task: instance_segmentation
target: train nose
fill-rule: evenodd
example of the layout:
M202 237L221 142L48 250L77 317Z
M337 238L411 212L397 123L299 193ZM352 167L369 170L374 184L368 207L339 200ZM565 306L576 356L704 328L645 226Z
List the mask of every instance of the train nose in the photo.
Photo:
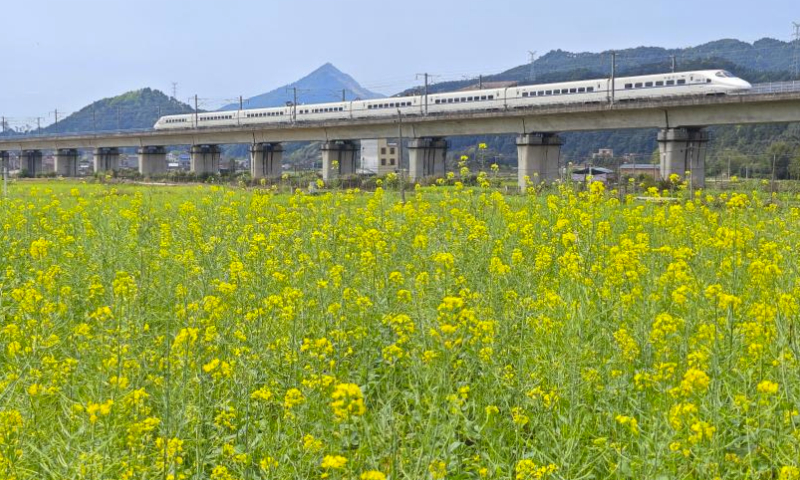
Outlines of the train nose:
M733 83L737 88L744 89L748 89L752 88L752 85L748 82L742 79L736 78L738 79L733 79Z

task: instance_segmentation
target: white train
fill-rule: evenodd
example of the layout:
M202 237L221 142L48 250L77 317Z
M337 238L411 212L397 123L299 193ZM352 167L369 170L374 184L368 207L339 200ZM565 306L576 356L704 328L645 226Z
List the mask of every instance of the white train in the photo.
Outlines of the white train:
M540 105L580 103L586 104L608 102L611 95L611 79L606 79L591 80L476 90L424 95L293 106L164 116L157 121L153 128L160 130L252 125L364 118L397 117L398 112L404 116L431 115L461 111L494 111L534 107ZM749 83L724 70L697 71L616 78L614 82L614 100L620 102L669 96L698 95L718 95L748 90L752 87Z

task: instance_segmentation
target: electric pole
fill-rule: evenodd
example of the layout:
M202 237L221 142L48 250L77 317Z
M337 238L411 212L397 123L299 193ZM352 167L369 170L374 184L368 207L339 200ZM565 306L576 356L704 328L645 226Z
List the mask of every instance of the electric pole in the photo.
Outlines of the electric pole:
M295 86L296 87L292 87L293 93L293 122L296 123L297 121L297 87Z
M398 108L398 157L399 177L401 192L401 201L404 206L406 201L405 190L405 172L403 166L403 146L402 123L402 113Z
M529 57L530 68L529 79L531 82L535 81L536 77L535 76L535 68L534 64L535 58L537 51L528 51Z
M794 75L795 79L800 79L800 23L796 22L793 22L794 31L793 36L794 50L793 61L793 65Z
M177 92L178 82L171 82L172 86L172 94L173 99L177 100Z
M428 115L428 98L429 78L430 74L426 73L421 74L416 75L417 80L420 76L424 76L424 115Z
M479 75L479 80L478 89L481 90L483 89L483 76L481 75Z
M199 128L199 124L198 103L198 97L195 93L194 100L195 120L195 128Z
M240 94L239 99L239 110L243 110L243 98Z
M342 89L342 102L346 102L346 89Z
M674 73L675 73L676 67L676 56L674 55L670 55L671 63L671 72Z
M616 66L616 52L612 50L611 55L612 60L611 71L611 93L610 100L612 106L615 102L615 88Z

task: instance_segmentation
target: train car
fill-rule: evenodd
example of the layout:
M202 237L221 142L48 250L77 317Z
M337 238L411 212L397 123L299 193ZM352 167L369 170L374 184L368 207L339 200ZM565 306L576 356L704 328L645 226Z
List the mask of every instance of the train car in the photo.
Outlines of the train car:
M599 103L607 101L609 80L605 79L593 80L533 85L514 87L508 88L506 94L507 98L506 103L509 109L522 108L537 105L577 103Z
M292 121L292 108L288 106L284 107L280 107L252 109L238 111L239 117L238 121L240 125L254 125L263 124L288 123Z
M296 119L298 122L309 121L319 121L351 118L350 114L352 102L338 102L334 103L296 105Z
M183 114L181 115L172 115L160 117L154 125L154 129L158 130L175 129L182 129L195 128L195 118L194 114Z
M751 85L745 81L724 70L706 70L699 71L672 73L619 78L615 80L615 99L624 101L671 96L694 95L718 95L738 92L750 89Z
M406 96L404 97L393 97L378 99L353 101L351 104L351 114L352 118L368 118L397 117L398 113L405 116L422 115L424 110L423 96Z
M428 113L433 113L435 114L471 110L484 110L489 111L506 109L506 89L485 89L483 90L476 90L429 95L428 102Z

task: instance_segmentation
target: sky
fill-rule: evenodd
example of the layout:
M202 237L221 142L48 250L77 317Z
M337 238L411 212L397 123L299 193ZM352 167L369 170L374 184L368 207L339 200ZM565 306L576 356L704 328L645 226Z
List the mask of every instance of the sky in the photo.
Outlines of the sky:
M800 3L795 0L737 0L675 1L637 0L545 2L531 0L205 0L0 0L0 114L11 119L11 125L43 119L42 124L52 123L56 108L64 115L100 99L149 86L172 95L173 82L177 82L177 98L183 101L196 94L202 99L200 108L215 108L241 95L248 98L296 80L329 61L369 89L389 95L419 83L415 74L429 71L439 81L499 72L527 62L529 49L542 54L554 49L595 52L640 46L687 47L723 38L735 38L750 42L766 37L790 41L793 21L800 21Z

